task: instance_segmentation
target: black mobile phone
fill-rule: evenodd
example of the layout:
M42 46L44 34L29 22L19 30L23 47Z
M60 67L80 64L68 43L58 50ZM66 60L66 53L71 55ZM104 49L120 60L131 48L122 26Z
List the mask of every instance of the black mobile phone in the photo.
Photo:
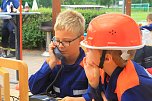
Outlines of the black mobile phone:
M58 48L59 47L55 47L54 49L54 53L56 57L60 60L63 59L63 55L62 54Z

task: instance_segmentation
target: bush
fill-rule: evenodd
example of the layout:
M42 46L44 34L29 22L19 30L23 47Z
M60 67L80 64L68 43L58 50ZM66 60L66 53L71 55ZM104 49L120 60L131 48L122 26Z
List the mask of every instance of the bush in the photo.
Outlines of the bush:
M39 28L41 23L42 22L51 20L52 15L51 10L47 8L48 9L43 9L43 8L38 11L42 13L40 14L32 15L28 15L28 18L27 19L23 19L23 28L22 26L23 34L23 48L31 49L32 48L36 48L40 49L45 47L45 37L46 33L41 31Z
M52 9L48 8L42 8L37 11L41 12L41 14L35 15L28 15L28 17L25 22L23 18L24 23L23 24L23 48L32 49L30 48L34 49L35 48L40 49L45 48L45 42L46 36L45 38L46 32L42 32L39 28L39 27L41 23L41 22L48 21L52 19ZM93 18L99 15L105 13L97 10L85 10L77 9L78 12L83 13L81 14L85 17L86 21L86 25L85 27L86 29L88 25L92 18Z
M103 12L99 10L93 9L94 10L90 10L86 9L88 10L77 9L78 12L82 13L82 14L84 17L86 21L85 29L85 33L86 32L88 25L91 20L97 16L105 13L106 12Z

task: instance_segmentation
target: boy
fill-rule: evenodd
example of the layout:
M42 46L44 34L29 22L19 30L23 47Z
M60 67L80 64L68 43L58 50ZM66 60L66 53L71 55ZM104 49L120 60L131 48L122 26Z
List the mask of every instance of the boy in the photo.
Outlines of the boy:
M147 19L147 24L149 25L141 26L140 28L141 30L146 29L150 31L152 31L152 14L148 14L147 17L146 21Z
M75 101L78 97L79 101L84 100L89 101L88 94L84 94L88 87L88 81L86 76L84 70L82 62L83 58L85 55L84 51L80 47L80 42L83 38L81 37L84 33L85 25L85 21L83 16L79 13L75 11L70 10L66 10L66 11L60 13L57 18L56 21L54 28L55 32L55 35L50 45L49 44L49 49L50 57L46 60L42 66L39 71L38 71L33 75L29 78L29 85L30 91L34 94L38 94L43 93L47 91L51 91L53 93L49 94L51 95L62 98L69 99L73 99L69 101ZM63 57L60 61L54 54L54 49L57 48L61 53ZM70 97L66 97L67 96L71 96ZM55 81L53 80L56 79Z
M86 40L82 41L81 45L87 48L87 52L86 56L83 61L84 63L84 67L90 86L91 91L91 95L94 97L95 101L103 101L102 96L105 95L106 99L109 101L151 101L152 91L152 75L149 74L143 67L136 63L130 60L133 58L133 57L135 53L136 49L142 48L143 46L139 27L138 26L134 20L130 17L126 15L122 14L105 14L97 17L92 20L89 25ZM108 22L110 21L111 23ZM101 75L101 80L100 78Z

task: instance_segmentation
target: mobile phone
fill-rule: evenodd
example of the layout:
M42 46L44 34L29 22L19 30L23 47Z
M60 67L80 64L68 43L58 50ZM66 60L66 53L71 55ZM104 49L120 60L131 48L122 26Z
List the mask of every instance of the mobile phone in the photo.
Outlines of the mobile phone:
M58 48L59 47L55 47L54 49L54 53L56 57L60 60L63 59L63 55L62 54Z

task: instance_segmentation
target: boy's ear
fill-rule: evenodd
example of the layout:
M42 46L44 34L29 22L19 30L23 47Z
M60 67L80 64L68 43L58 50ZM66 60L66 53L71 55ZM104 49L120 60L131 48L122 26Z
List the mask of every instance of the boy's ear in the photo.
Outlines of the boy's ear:
M112 61L112 55L108 53L105 55L105 61L108 62Z
M84 36L83 35L80 37L80 41L84 40Z

